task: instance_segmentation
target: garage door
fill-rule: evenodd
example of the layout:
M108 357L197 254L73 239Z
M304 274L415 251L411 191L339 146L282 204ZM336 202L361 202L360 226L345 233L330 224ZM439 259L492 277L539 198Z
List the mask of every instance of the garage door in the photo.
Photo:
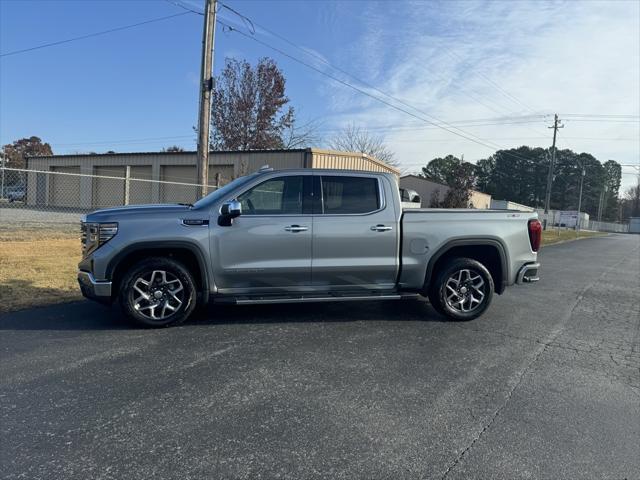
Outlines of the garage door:
M80 204L80 177L73 175L56 175L55 173L50 175L49 188L49 205L56 207L78 207ZM61 173L80 174L80 166L77 167L51 167L51 172Z
M197 198L197 187L194 185L182 185L174 183L160 183L160 197L162 202L169 203L193 203ZM175 182L192 184L196 184L196 166L191 166L177 165L171 166L167 165L162 167L161 174L161 179L166 182Z
M131 166L130 172L129 204L133 205L138 204L143 204L154 203L152 197L152 182L140 181L136 181L135 179L151 180L152 176L152 166Z
M94 174L97 176L93 178L92 206L96 208L103 208L116 206L120 206L124 204L124 187L125 167L115 166L103 166L94 168ZM118 177L118 179L112 178L102 178L105 177Z

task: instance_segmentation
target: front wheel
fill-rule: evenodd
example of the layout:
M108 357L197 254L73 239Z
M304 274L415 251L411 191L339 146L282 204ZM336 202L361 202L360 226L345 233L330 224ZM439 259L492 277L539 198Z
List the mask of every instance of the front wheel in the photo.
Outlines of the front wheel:
M494 284L492 276L484 265L475 260L467 258L457 258L450 261L436 273L436 277L429 290L429 299L435 310L453 320L462 321L475 319L484 313L491 303L494 291Z
M189 270L181 263L172 259L159 257L145 259L133 266L125 275L121 283L119 294L120 303L124 312L130 320L142 326L151 327L164 327L179 324L188 318L196 306L196 289L193 277Z

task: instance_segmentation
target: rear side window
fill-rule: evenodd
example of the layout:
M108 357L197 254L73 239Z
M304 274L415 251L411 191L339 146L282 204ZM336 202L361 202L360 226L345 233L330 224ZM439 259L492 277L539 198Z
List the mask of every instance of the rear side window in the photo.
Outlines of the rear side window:
M373 212L380 208L380 202L377 179L364 177L332 176L322 176L322 192L323 214L357 214Z

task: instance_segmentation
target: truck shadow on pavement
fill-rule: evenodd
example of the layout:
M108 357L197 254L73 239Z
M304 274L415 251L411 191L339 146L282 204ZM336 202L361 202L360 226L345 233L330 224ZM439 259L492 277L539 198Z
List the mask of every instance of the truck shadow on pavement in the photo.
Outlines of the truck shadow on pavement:
M186 328L198 326L209 326L213 328L218 324L317 323L341 323L363 321L384 321L388 322L419 321L443 322L444 318L437 314L425 300L405 300L403 301L376 301L321 303L235 306L229 305L210 305L197 311L187 322L177 328ZM141 328L128 324L117 305L110 307L87 301L78 301L0 314L0 330L137 330Z

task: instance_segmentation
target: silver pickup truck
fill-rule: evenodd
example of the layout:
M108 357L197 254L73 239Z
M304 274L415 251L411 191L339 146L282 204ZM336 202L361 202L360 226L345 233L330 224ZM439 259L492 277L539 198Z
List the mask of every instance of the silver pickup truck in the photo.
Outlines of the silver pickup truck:
M82 221L83 257L79 265L78 279L83 295L108 304L117 299L126 315L137 324L156 327L174 325L186 320L196 307L211 301L239 304L399 299L426 295L436 311L453 320L473 320L488 309L494 292L500 295L508 285L538 281L537 253L541 240L541 225L533 212L452 209L402 209L396 177L385 173L337 170L263 170L237 179L191 205L152 205L105 209L89 214Z

